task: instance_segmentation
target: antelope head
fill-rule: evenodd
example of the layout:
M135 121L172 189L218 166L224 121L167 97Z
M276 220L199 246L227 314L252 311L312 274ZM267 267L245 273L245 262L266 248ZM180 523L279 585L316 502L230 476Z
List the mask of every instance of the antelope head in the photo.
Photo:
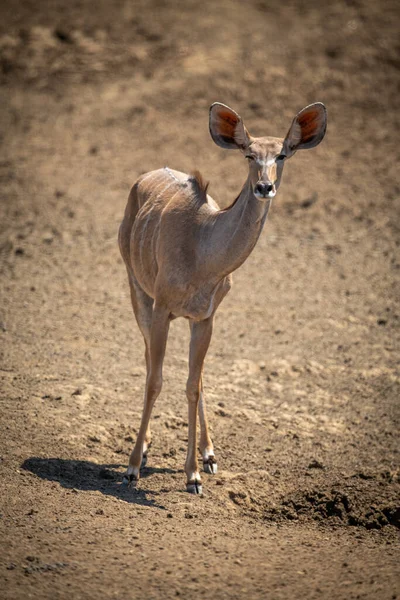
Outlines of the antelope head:
M317 102L302 109L294 118L285 138L267 137L252 137L247 130L240 116L233 110L224 104L218 103L211 104L209 126L211 135L215 143L222 148L240 150L248 160L249 166L249 180L254 196L261 200L274 198L279 187L285 161L292 156L297 150L313 148L321 142L325 135L327 120L326 108L322 103Z

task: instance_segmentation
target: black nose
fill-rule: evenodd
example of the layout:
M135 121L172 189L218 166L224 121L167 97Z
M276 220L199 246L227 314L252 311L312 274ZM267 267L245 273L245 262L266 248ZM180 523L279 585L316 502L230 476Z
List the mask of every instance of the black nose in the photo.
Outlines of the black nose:
M273 184L269 182L267 183L262 182L258 182L255 187L255 192L260 195L266 197L270 191L271 192L273 189Z

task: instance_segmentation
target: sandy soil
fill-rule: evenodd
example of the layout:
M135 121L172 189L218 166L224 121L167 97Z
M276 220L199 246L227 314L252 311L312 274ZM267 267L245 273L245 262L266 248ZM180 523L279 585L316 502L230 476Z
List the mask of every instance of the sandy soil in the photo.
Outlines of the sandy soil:
M345 2L193 1L129 1L6 2L0 7L1 253L1 294L0 582L2 599L112 598L323 599L394 599L400 596L398 571L399 485L399 219L398 138L399 50L396 1L349 0ZM189 327L183 319L172 323L165 366L165 383L153 417L154 443L138 490L122 490L120 483L139 423L144 385L143 343L131 313L128 285L115 238L130 186L140 173L164 165L186 171L196 167L211 181L210 192L223 206L232 201L244 181L247 166L236 153L217 149L208 134L208 105L217 100L235 107L255 135L284 135L296 111L314 100L325 102L329 112L328 134L318 149L300 153L286 166L283 182L255 252L235 275L234 288L220 308L205 371L205 389L220 472L214 477L204 475L204 496L187 495L183 468L187 440L185 386Z

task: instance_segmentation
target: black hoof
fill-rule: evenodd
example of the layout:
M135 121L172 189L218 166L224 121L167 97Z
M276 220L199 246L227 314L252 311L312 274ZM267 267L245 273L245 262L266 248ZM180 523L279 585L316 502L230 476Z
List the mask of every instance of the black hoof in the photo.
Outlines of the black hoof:
M208 459L203 461L203 471L209 474L216 474L218 469L216 460L214 456L209 456L209 458Z
M125 474L123 477L122 484L120 484L124 487L135 486L138 480L138 478L132 473L130 474Z
M195 480L197 481L192 481L187 483L187 492L197 495L202 494L202 485L201 481Z

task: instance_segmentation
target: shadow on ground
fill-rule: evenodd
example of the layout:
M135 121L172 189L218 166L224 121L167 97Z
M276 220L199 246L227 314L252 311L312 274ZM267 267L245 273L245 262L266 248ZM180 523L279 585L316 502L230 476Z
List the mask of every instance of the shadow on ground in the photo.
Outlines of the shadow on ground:
M142 488L138 489L121 485L121 473L115 470L125 466L120 464L98 464L88 461L53 458L44 458L32 457L24 461L21 467L43 479L59 482L63 488L87 491L98 491L105 495L116 497L130 503L153 507L165 510L165 507L148 496L157 496L157 492L149 491ZM141 471L141 478L143 479L155 473L175 473L174 469L146 467Z

